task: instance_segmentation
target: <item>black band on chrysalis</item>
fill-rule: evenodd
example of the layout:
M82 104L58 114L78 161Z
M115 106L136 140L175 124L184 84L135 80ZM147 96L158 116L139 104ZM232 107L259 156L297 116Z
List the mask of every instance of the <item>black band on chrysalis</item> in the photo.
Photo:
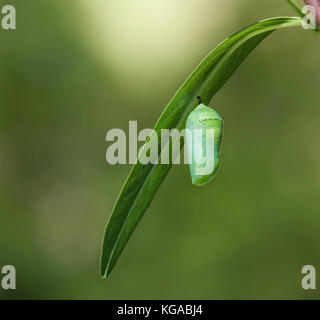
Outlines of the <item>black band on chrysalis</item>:
M202 104L202 100L200 96L197 96L197 101L198 99L199 104Z

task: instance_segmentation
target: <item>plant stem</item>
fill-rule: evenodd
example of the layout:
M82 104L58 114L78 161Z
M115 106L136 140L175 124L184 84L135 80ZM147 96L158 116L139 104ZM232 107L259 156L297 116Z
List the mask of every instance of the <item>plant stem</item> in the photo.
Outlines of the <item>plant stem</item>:
M304 13L303 15L301 8L298 3L294 0L286 0L289 4L290 5L292 6L294 10L298 13L300 17L304 17Z

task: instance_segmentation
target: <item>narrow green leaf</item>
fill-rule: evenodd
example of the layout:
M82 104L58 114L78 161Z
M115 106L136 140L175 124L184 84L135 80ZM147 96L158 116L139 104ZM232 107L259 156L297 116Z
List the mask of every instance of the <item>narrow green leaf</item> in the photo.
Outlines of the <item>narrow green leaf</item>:
M301 17L278 17L261 21L241 30L225 40L212 51L199 65L182 85L161 115L154 128L160 140L160 129L176 129L180 130L184 129L186 120L189 114L198 105L196 97L200 96L205 104L209 104L212 98L225 83L254 48L276 29L301 25ZM162 182L171 168L171 164L153 164L143 165L138 161L133 167L123 186L110 216L106 229L103 244L101 260L101 275L104 277L108 276L115 265L128 240L145 211L151 202ZM162 146L159 140L158 146Z

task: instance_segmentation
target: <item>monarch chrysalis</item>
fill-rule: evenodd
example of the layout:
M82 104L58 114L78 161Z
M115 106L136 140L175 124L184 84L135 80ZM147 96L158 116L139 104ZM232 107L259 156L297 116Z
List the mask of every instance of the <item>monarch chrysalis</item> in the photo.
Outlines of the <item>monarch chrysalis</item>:
M217 112L211 108L203 104L200 97L197 97L199 105L188 117L186 123L187 134L186 137L186 143L192 183L197 186L201 186L206 184L215 176L220 164L220 153L219 153L223 130L223 120Z

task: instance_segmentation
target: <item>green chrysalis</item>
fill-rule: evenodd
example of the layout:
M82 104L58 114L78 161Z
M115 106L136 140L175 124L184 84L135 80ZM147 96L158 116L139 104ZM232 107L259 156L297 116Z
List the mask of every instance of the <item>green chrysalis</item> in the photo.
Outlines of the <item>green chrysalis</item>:
M203 104L200 97L197 97L200 105L192 112L189 115L186 122L186 143L192 183L197 186L202 186L209 182L215 175L220 165L220 145L222 140L223 128L223 120L217 112L211 108Z

